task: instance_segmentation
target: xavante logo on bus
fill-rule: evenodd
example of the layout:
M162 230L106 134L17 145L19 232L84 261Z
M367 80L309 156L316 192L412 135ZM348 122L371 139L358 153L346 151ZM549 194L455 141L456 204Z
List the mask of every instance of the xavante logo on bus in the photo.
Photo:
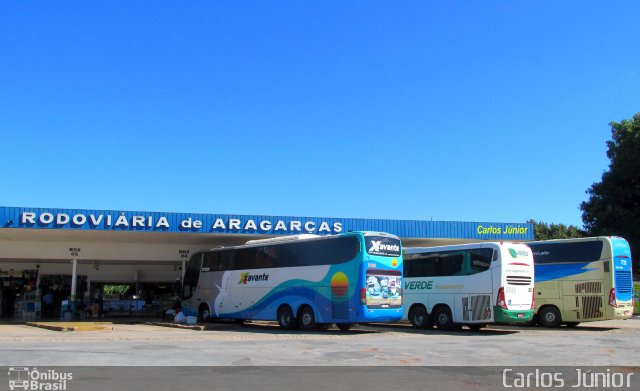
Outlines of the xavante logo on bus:
M241 278L238 284L247 284L248 282L261 281L268 281L270 275L266 273L254 275L251 275L250 272L242 272L241 274Z
M371 240L371 244L372 242L372 247L367 251L370 253L375 253L383 251L399 252L401 250L400 249L399 245L395 244L384 244L380 241Z

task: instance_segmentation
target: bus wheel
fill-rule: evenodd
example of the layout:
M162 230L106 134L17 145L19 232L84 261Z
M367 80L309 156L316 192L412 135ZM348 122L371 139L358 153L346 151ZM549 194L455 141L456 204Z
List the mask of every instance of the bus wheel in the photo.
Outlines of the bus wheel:
M579 325L581 323L579 322L566 322L564 323L567 327L572 328L573 328Z
M316 324L314 312L312 308L308 306L303 306L299 311L299 315L298 317L300 324L302 330L307 331L314 331L318 329L318 325Z
M554 328L559 328L562 322L561 317L559 310L555 307L551 306L546 306L548 307L544 307L540 310L539 319L540 323L545 327Z
M486 327L488 325L484 324L469 324L468 326L470 330L475 331L477 331L481 329Z
M284 305L279 308L277 315L279 326L283 329L288 330L292 330L296 328L297 324L292 309L288 305Z
M421 305L420 305L411 308L408 316L409 320L413 327L418 328L426 328L429 324L429 316L425 307Z
M350 330L353 325L352 323L337 323L336 326L342 331L346 331Z
M447 331L454 330L455 326L453 322L451 311L448 307L445 306L438 309L435 314L435 324L439 330Z
M207 304L203 304L199 307L198 316L198 322L207 323L210 319L210 312L209 308Z

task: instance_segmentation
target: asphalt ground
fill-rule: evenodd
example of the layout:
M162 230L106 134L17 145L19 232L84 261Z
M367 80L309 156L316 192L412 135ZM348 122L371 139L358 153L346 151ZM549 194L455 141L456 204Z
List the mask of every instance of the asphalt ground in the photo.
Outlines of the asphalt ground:
M7 366L232 366L501 366L640 366L640 316L627 320L585 323L575 328L552 329L506 325L491 326L476 332L464 329L457 332L441 332L437 330L417 330L406 324L358 325L346 333L334 328L319 332L281 331L275 323L259 322L240 325L229 323L209 323L204 331L198 331L137 324L114 324L113 330L73 332L59 332L22 325L0 324L0 365Z

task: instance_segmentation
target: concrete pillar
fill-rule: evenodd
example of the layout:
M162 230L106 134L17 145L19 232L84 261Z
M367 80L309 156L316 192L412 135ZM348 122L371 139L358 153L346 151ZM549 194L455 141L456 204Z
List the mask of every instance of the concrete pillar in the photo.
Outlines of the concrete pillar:
M72 314L74 319L76 318L76 303L77 281L77 259L73 259L72 262L72 278L71 285L70 306Z

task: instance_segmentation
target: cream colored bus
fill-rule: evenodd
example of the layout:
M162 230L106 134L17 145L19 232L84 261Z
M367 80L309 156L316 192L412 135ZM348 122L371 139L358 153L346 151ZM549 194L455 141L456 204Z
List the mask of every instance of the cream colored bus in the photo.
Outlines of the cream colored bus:
M559 327L563 324L572 328L582 322L616 319L625 319L633 316L633 292L631 251L627 241L619 237L592 237L575 239L540 241L527 243L533 252L535 265L535 321L546 327Z

